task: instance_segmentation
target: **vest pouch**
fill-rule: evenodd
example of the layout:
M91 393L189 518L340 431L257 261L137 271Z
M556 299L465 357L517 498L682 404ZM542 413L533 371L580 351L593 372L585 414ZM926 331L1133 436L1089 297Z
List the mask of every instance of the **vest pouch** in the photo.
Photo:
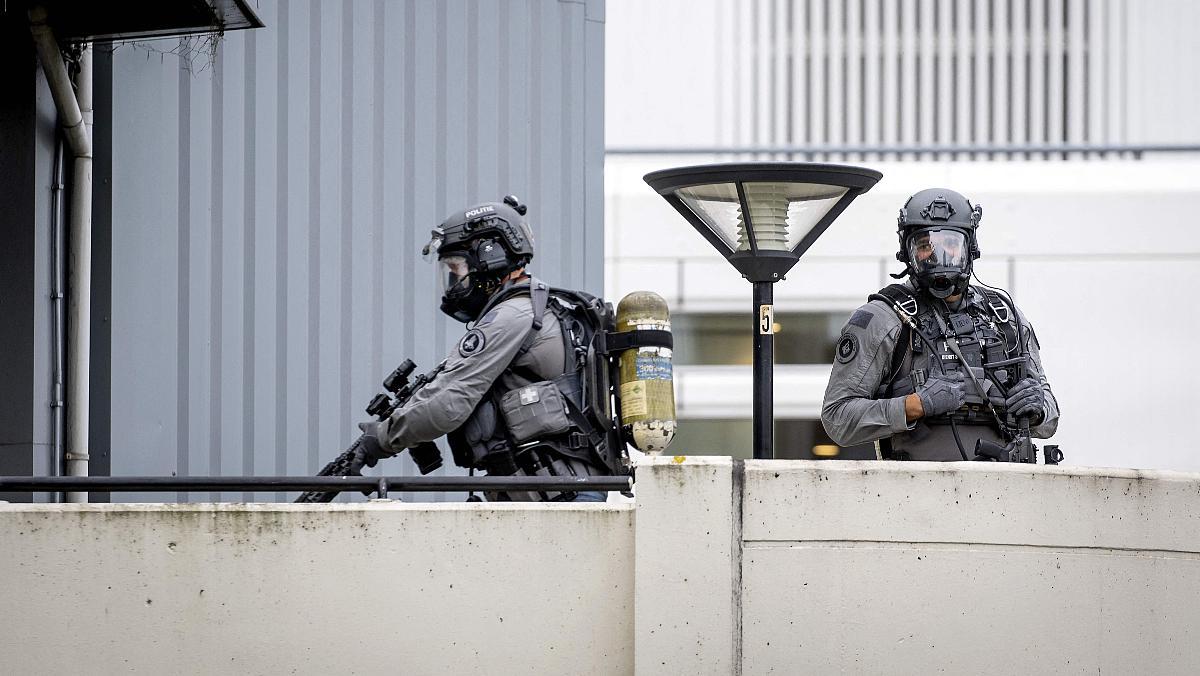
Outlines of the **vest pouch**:
M504 393L500 399L501 414L508 427L509 433L514 442L519 445L532 441L564 433L572 429L572 424L568 414L565 397L553 381L542 381Z
M485 396L462 425L447 435L456 465L467 468L479 467L488 455L499 450L507 450L507 440L503 437L502 430L497 429L497 415L496 404L491 396Z
M962 384L963 390L965 395L964 399L965 403L985 406L992 399L994 390L994 383L986 377L984 369L980 367L970 366L969 369L971 373L983 388L983 392L987 397L982 397L971 376L964 374L964 380Z
M519 468L516 462L514 453L506 449L486 455L482 460L483 469L490 476L509 476L517 474Z

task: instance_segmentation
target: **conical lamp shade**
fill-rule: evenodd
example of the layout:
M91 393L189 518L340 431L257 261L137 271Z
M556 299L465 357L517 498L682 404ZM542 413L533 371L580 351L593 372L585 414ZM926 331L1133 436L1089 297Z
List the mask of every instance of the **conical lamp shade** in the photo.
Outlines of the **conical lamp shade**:
M774 281L781 278L854 198L871 188L883 176L875 170L849 166L802 163L748 163L711 165L664 170L645 175L645 180L676 209L745 276L753 281Z

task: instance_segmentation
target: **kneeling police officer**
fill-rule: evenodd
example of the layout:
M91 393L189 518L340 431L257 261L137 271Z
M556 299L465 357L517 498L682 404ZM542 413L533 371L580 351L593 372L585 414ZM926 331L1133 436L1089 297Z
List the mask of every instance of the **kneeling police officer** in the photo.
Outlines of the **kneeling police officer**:
M897 277L909 276L908 281L883 288L854 312L840 334L822 410L822 423L832 439L843 446L876 441L880 458L898 460L965 460L974 457L977 440L1003 447L1027 426L1031 437L1048 438L1056 432L1059 408L1042 367L1036 334L1006 292L983 285L969 285L973 261L981 255L976 235L983 210L955 191L931 188L912 195L901 210L898 220L899 260L907 266Z
M515 430L522 436L514 437L512 417L505 415L505 404L510 401L526 404L559 401L551 415L581 408L583 364L573 343L569 316L549 298L550 288L524 271L534 255L534 240L526 217L527 207L509 195L502 202L480 204L452 214L435 231L423 253L438 260L442 288L441 311L461 322L473 323L438 369L437 375L385 421L359 424L365 435L359 457L368 466L418 444L447 435L457 464L497 475L585 476L610 474L613 449L605 447L602 435L588 433L586 418L577 414L553 430ZM604 502L606 493L590 491L558 493L529 492L488 494L488 500ZM541 407L525 407L540 412L516 419L516 425L525 428L555 418L541 415ZM545 442L518 444L521 438L545 438ZM571 400L568 407L558 397Z

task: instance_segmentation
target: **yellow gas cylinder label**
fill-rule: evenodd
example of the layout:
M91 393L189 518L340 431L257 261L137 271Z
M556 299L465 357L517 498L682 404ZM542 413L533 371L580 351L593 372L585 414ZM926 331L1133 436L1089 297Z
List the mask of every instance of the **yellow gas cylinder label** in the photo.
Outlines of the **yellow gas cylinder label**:
M645 383L636 380L620 385L621 407L621 418L626 419L635 416L647 415L648 411L647 389Z

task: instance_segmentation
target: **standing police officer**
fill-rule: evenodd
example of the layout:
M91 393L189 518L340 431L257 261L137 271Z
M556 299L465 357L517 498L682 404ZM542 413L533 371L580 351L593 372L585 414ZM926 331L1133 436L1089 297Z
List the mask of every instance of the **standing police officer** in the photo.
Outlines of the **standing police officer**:
M898 277L909 276L905 283L887 286L854 312L842 330L822 410L822 423L834 442L847 446L876 440L880 458L899 460L965 460L973 457L979 440L1004 446L1026 425L1032 437L1049 438L1056 430L1060 412L1041 364L1037 335L1006 293L990 287L969 285L973 262L980 254L976 234L983 210L952 189L927 189L913 195L899 212L899 260L907 265Z
M441 311L463 323L474 322L439 368L437 375L385 421L359 424L365 435L358 460L368 466L420 443L448 435L456 463L496 475L586 476L610 474L608 450L586 433L549 435L554 439L518 448L500 407L506 393L519 393L527 398L558 396L580 398L579 377L576 355L567 353L570 345L555 307L548 310L549 287L524 272L534 253L533 235L525 216L528 208L511 195L499 203L484 203L452 214L435 230L424 254L437 257L442 287ZM488 494L489 500L605 502L606 493L594 492ZM584 418L577 416L570 423L582 423Z

